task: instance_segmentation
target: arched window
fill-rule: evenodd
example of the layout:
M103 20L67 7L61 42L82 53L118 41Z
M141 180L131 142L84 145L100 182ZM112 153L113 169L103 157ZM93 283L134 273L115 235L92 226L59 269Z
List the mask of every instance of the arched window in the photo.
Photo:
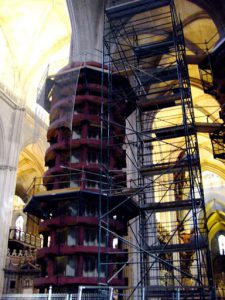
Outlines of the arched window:
M218 238L219 249L220 255L225 255L225 236L224 235L220 235Z
M216 174L210 171L205 171L202 173L203 181L203 187L205 188L209 188L214 187L223 186L225 182L223 178Z
M16 229L23 231L24 221L23 217L21 216L22 215L18 216L15 222L15 225Z

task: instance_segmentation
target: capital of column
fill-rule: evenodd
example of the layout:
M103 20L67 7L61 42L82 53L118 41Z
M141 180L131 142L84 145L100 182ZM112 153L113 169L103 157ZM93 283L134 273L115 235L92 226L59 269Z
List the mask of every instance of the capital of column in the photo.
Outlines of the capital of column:
M104 17L104 6L107 1L103 0L67 0L67 4L71 22L72 32L71 40L70 57L70 63L76 61L93 61L101 63L102 58L103 44Z

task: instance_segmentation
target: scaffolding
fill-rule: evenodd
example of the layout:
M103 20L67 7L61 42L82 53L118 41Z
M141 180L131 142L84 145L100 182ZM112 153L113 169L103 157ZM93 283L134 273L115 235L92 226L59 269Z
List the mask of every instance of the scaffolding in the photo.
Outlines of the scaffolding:
M205 93L215 96L218 100L220 97L220 88L219 88L217 79L222 77L221 76L221 70L223 73L223 68L221 68L221 65L223 65L225 57L225 39L224 37L219 39L219 41L215 40L216 36L217 38L217 32L210 40L205 43L205 57L199 64L199 70L202 86Z
M99 284L99 294L95 297L109 297L104 291L113 288L114 297L119 300L130 299L214 299L214 295L206 223L197 138L197 131L215 134L222 124L202 123L195 122L187 65L185 59L185 49L182 25L177 17L173 0L139 0L133 1L113 0L105 10L105 19L103 65L92 63L77 65L76 63L47 78L43 94L44 105L50 109L50 126L48 130L48 138L50 146L46 153L45 161L49 168L43 179L36 179L30 190L31 199L25 210L44 220L39 229L50 233L71 225L69 217L80 226L79 231L80 240L72 245L60 244L61 235L52 245L47 246L47 233L45 237L45 246L40 253L42 261L46 260L50 267L44 266L44 272L37 284L43 287L50 283L63 289L68 276L74 290L85 281L92 285ZM79 255L77 272L63 274L63 281L59 281L59 270L54 271L49 258L51 253L55 260L60 256ZM94 272L87 280L84 265L84 256L94 255ZM88 229L91 223L95 241L99 244L87 245L84 236L85 225ZM87 291L87 287L80 292L80 298L89 299L94 296ZM99 264L96 271L96 258Z
M173 0L151 0L121 1L113 0L105 10L104 49L103 67L109 70L106 77L103 73L103 81L108 80L108 104L101 107L108 112L102 112L102 126L107 127L109 148L111 139L116 139L116 136L111 136L111 128L110 111L122 103L122 98L130 115L124 114L125 129L121 128L119 141L126 152L126 188L123 182L109 189L108 195L123 195L122 205L126 205L131 198L137 202L139 207L139 215L128 222L128 237L120 236L111 230L104 220L107 213L100 217L100 226L102 231L110 232L128 248L128 260L122 264L117 272L125 272L129 281L129 291L126 295L125 299L174 299L179 296L179 299L214 299L213 284L207 234L204 200L203 194L196 127L187 66L185 59L185 46L182 25L176 14ZM126 79L129 84L119 87L116 78ZM110 286L110 277L107 282Z
M224 125L221 125L220 129L215 132L215 133L210 134L210 137L212 145L213 152L214 158L219 160L223 162L225 162L225 134Z
M224 84L223 75L224 69L220 67L224 64L225 58L225 37L221 38L215 45L210 47L210 42L214 39L214 35L206 45L206 55L204 59L199 63L199 69L202 86L205 93L215 96L217 100L222 101L220 100L223 96L224 92ZM210 136L214 158L224 162L225 156L224 130L225 114L224 105L222 105L219 113L219 117L223 122L218 130L210 134Z

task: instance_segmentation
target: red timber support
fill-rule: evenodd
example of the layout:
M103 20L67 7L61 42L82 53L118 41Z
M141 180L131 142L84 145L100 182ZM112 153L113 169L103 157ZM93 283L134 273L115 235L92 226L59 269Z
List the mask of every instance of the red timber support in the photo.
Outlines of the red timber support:
M96 285L100 283L105 284L113 276L121 264L127 261L127 252L120 241L118 244L112 234L99 231L99 217L123 201L123 196L108 196L109 190L126 185L126 175L122 169L126 166L125 159L125 152L122 147L125 128L125 117L133 110L132 105L127 106L120 94L123 90L123 86L128 84L124 78L117 75L113 76L113 81L118 87L118 91L115 95L110 113L105 108L108 93L107 86L102 80L102 72L109 74L99 63L90 62L85 64L74 63L66 67L54 76L47 78L46 85L46 96L45 100L50 108L50 124L47 135L50 146L46 152L45 161L48 169L43 178L42 189L35 187L35 192L24 210L43 219L40 226L40 232L44 238L44 247L38 251L37 256L42 271L41 278L36 279L35 286L43 290L51 284L56 292L71 291L77 291L79 285ZM136 205L130 200L129 210L124 206L120 206L103 220L111 231L123 236L127 234L127 224L128 220L138 214ZM127 285L127 281L122 271L110 281L110 285L121 286ZM110 118L112 125L108 133L103 118ZM101 267L98 261L101 257ZM110 139L105 138L109 133Z

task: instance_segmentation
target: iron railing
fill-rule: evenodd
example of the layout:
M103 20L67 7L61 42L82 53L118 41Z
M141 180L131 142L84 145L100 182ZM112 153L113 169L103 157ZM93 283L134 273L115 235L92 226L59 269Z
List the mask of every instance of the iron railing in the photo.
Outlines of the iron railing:
M34 235L21 230L16 228L13 228L9 230L9 241L17 241L27 245L32 246L36 248L41 248L42 242L42 238L39 236Z

